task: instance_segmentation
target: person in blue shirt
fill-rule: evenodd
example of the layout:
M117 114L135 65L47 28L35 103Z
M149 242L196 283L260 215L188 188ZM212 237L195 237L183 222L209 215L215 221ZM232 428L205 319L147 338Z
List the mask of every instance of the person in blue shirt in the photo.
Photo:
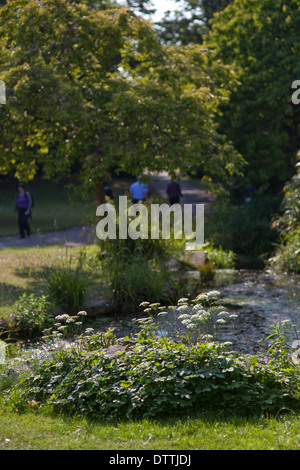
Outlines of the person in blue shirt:
M18 213L18 226L19 230L20 238L25 238L25 231L27 232L27 236L30 237L30 229L28 221L28 218L31 216L32 200L30 193L26 189L24 183L19 183L17 189L17 193L15 201L15 207L14 211Z
M139 177L138 180L130 186L130 192L133 204L140 202L140 201L145 202L149 195L149 185L141 182Z

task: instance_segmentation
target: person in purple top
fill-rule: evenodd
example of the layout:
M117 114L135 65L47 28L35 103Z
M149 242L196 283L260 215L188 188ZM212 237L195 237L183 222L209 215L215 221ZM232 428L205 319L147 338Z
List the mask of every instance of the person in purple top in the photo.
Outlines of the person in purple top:
M27 236L30 236L30 229L28 219L31 215L32 203L32 198L30 194L26 189L24 183L19 183L17 189L17 193L15 201L15 207L14 211L17 212L18 218L18 226L19 230L20 238L25 238L25 231L27 234Z
M177 181L173 180L168 184L168 185L166 189L167 195L168 193L169 201L170 205L172 205L180 202L180 197L182 197L182 194L180 185Z

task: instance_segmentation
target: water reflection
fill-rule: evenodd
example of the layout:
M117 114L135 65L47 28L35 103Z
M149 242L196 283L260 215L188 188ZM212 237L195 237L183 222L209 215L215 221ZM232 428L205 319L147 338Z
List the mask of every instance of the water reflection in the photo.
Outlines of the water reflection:
M226 340L231 340L237 349L243 352L255 352L257 348L256 343L260 340L264 339L269 335L273 325L284 320L289 320L296 326L291 333L291 340L296 339L296 330L300 330L300 289L299 276L293 275L281 274L270 271L252 271L245 270L233 271L219 270L215 278L215 284L221 293L221 301L224 306L236 312L238 316L233 329L225 334Z

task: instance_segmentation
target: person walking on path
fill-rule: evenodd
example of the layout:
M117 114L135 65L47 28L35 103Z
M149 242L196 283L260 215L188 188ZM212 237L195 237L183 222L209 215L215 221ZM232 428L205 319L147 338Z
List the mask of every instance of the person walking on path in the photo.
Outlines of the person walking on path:
M147 199L149 195L149 185L144 183L140 182L140 176L137 181L130 186L130 192L132 200L132 203L135 204L139 202L140 201L145 202Z
M105 194L108 198L112 200L114 199L114 195L110 185L109 181L106 180L104 183L104 190Z
M30 236L30 229L28 221L28 218L31 217L32 202L32 198L30 194L26 189L24 183L19 183L17 189L17 193L15 201L15 207L14 212L17 212L18 218L18 226L20 238L25 238L25 231L28 237Z
M169 204L172 205L180 202L180 197L182 197L182 194L180 185L177 181L173 180L167 185L166 192L169 198Z

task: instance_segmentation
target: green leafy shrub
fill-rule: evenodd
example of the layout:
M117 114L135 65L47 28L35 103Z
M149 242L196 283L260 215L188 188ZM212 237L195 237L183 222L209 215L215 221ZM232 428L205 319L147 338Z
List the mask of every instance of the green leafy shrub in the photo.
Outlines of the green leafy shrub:
M54 412L83 415L101 419L130 419L146 417L156 418L201 410L221 410L238 414L276 413L283 408L300 411L300 397L299 366L294 364L290 355L284 355L284 360L278 360L278 351L284 352L285 344L281 332L277 329L267 356L244 356L228 349L229 344L214 341L204 335L203 323L210 317L220 318L220 306L213 310L211 305L218 297L217 291L197 296L195 300L192 311L187 311L187 299L180 299L175 307L181 314L181 320L194 333L200 325L201 334L193 336L187 341L185 335L177 336L175 340L170 337L157 337L153 323L142 323L141 331L131 339L129 349L111 352L109 346L119 344L110 329L107 334L89 333L79 337L73 346L59 348L33 362L19 379L16 385L5 395L10 407L25 410L34 403L36 408L49 408ZM143 302L146 313L165 314L158 303Z
M10 396L11 404L21 410L33 402L40 406L51 407L54 411L70 414L82 414L103 419L151 417L155 418L190 412L203 409L217 409L241 413L250 413L275 412L285 406L299 410L299 383L291 383L288 371L278 371L267 363L261 363L246 357L238 357L229 352L221 345L209 342L188 346L165 338L137 342L129 352L123 352L111 357L98 349L91 351L72 349L62 349L42 362L25 376Z
M14 317L17 336L24 338L34 338L42 335L43 330L54 324L54 316L52 311L51 313L51 304L48 300L48 297L44 295L38 297L33 294L29 295L25 293L14 303L14 308L15 312Z
M205 251L206 257L209 263L213 264L214 267L218 269L235 269L236 255L230 250L225 250L220 246L217 248L210 244L205 247Z
M108 238L104 241L100 241L101 247L101 251L107 259L116 259L140 256L149 259L160 257L175 256L183 255L185 250L185 241L184 237L181 239L175 239L174 235L173 218L170 219L170 238L162 238L161 228L159 231L159 238L157 239L153 238L151 234L151 221L149 213L148 230L148 238L139 238L135 240L129 237L129 236L124 239L117 238L113 239ZM116 232L119 233L119 221L117 218L116 225ZM130 204L128 201L128 207Z
M278 235L271 225L272 216L278 208L278 198L270 196L262 198L256 196L251 202L240 204L232 204L220 208L208 217L205 227L207 239L211 240L215 246L222 246L224 250L230 250L238 254L243 254L249 256L258 256L262 254L273 252L273 245L278 239Z
M277 245L275 253L273 257L269 259L269 263L270 267L274 268L279 271L300 274L300 227L292 232L286 235L282 241L281 245Z
M300 161L297 165L297 172L289 183L287 183L284 189L284 198L282 204L282 211L281 216L274 221L274 225L278 230L280 237L280 243L277 245L275 255L268 261L273 268L283 271L295 273L300 273Z

